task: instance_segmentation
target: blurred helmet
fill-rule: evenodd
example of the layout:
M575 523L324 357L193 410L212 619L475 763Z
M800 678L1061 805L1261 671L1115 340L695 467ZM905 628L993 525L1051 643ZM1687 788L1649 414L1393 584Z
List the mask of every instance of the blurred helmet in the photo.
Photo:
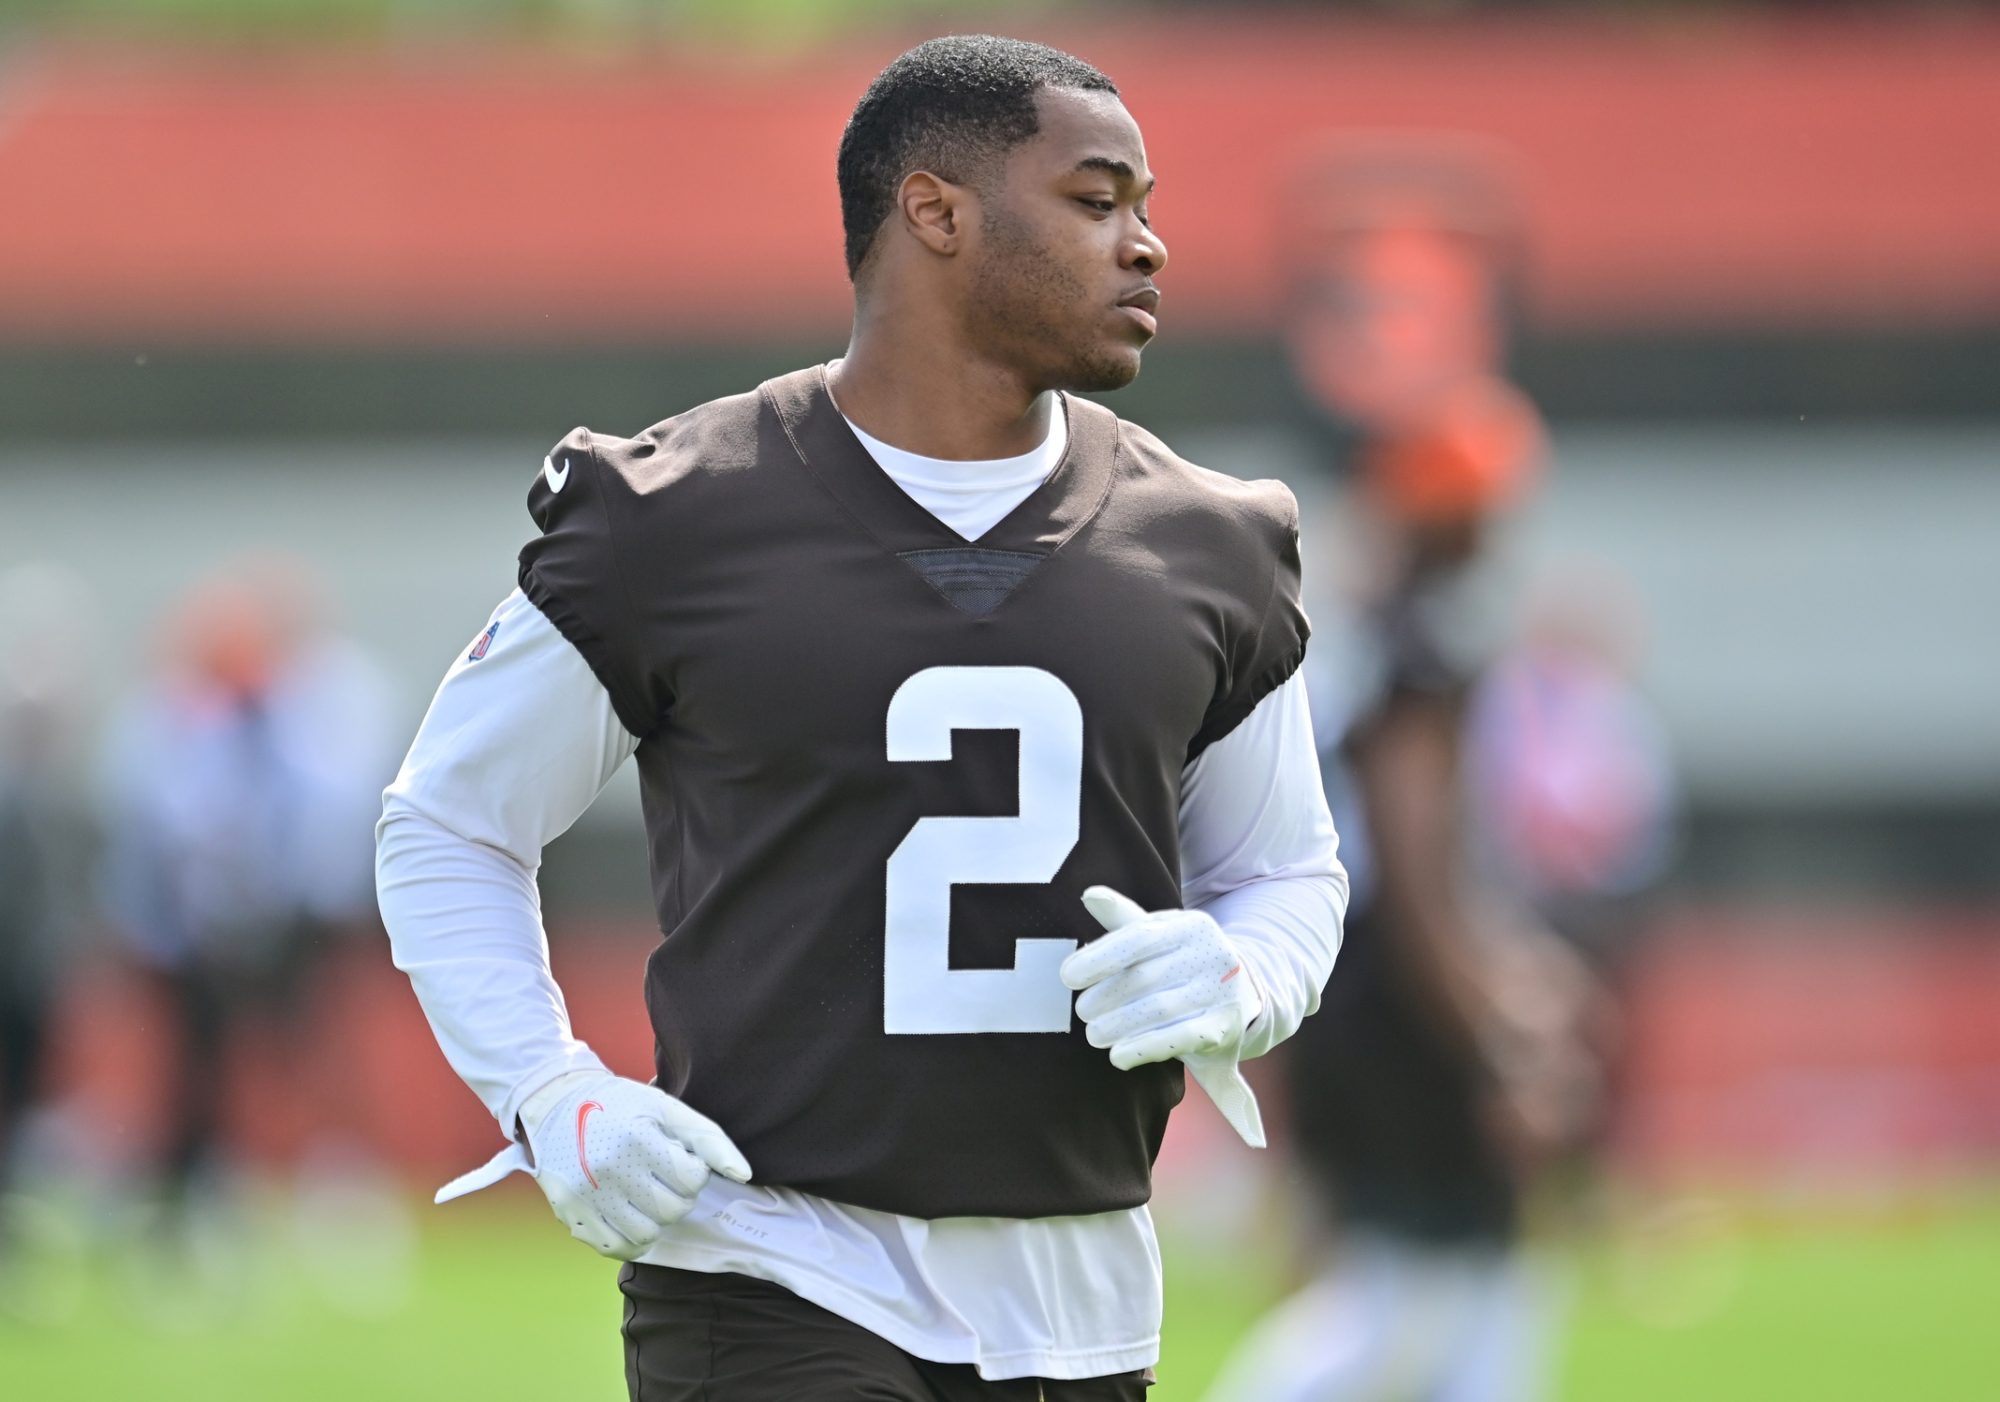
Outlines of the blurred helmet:
M226 574L200 583L181 603L169 634L170 660L196 684L239 699L255 698L269 690L280 665L283 641L272 605L243 579Z
M1421 410L1377 432L1363 448L1362 463L1366 487L1389 517L1411 524L1424 525L1470 521L1494 515L1517 502L1537 478L1546 453L1546 437L1540 416L1524 394L1496 376L1467 377L1436 394Z

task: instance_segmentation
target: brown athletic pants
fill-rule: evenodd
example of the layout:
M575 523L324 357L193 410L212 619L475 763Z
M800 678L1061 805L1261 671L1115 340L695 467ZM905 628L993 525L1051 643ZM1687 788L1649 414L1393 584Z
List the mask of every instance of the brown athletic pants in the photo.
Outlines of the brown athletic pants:
M620 1271L627 1384L632 1402L1141 1402L1153 1376L1150 1370L1084 1380L982 1380L971 1365L935 1363L913 1357L866 1330L775 1285L738 1274L694 1272L633 1263Z

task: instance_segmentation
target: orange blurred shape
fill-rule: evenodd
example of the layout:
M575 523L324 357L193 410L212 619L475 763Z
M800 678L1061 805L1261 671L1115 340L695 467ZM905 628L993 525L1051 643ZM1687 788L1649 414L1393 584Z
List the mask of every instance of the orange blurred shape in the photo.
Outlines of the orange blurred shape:
M1369 488L1389 515L1411 523L1438 523L1474 519L1495 514L1517 501L1535 481L1546 453L1546 438L1539 413L1521 392L1495 376L1465 378L1439 393L1422 413L1370 441L1363 452L1363 468Z
M1373 432L1403 417L1450 382L1499 370L1511 286L1519 271L1521 222L1510 161L1498 144L1461 134L1356 133L1322 140L1300 160L1288 190L1285 224L1292 243L1293 300L1287 318L1288 339L1303 382L1325 409Z
M196 685L239 699L251 699L264 694L276 676L283 640L271 607L240 578L222 577L203 582L182 601L168 637L170 664L182 670Z
M193 586L171 610L165 635L167 667L200 689L238 700L252 700L266 693L299 648L320 625L323 610L315 582L303 564L282 554L254 554L231 561Z

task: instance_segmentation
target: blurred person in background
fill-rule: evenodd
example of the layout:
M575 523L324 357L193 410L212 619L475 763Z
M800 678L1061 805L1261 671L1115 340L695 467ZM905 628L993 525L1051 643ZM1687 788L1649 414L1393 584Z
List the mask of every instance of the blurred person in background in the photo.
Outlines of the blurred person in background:
M95 836L85 773L87 727L94 703L88 641L95 629L84 583L53 567L30 564L0 575L0 1277L6 1274L17 1228L12 1192L27 1171L29 1117L43 1088L42 1077L60 995L80 953L90 918L89 879Z
M371 664L322 622L310 581L296 565L268 560L239 563L202 582L167 614L159 670L115 726L107 771L106 903L133 956L154 980L171 1014L172 1042L165 1069L166 1135L158 1169L165 1245L192 1225L194 1209L223 1200L231 1168L226 1124L232 1055L252 1032L277 1051L288 1104L316 1104L314 986L338 929L366 918L370 885L369 792L384 770L385 692ZM294 1142L305 1129L296 1121L284 1127Z
M1537 1396L1550 1307L1519 1247L1523 1193L1541 1164L1576 1136L1596 1097L1597 1073L1584 1032L1595 999L1586 972L1554 938L1468 880L1466 720L1476 686L1507 640L1507 593L1494 548L1495 525L1527 492L1545 455L1544 432L1534 407L1498 373L1514 217L1489 152L1451 143L1394 141L1349 144L1315 156L1298 188L1318 240L1291 311L1295 367L1354 486L1342 598L1317 610L1327 640L1308 669L1330 800L1344 836L1354 892L1347 947L1321 1010L1286 1051L1289 1112L1299 1162L1333 1238L1304 1289L1252 1332L1210 1392L1212 1402L1505 1402Z
M1610 569L1573 567L1548 573L1532 594L1521 638L1483 679L1471 704L1469 773L1475 813L1473 829L1481 875L1494 889L1510 894L1577 950L1602 977L1621 979L1646 916L1646 902L1668 871L1675 844L1680 794L1664 726L1635 680L1643 628L1629 586Z
M1558 936L1585 963L1603 996L1587 1026L1606 1081L1574 1166L1581 1207L1602 1206L1586 1199L1605 1184L1595 1175L1613 1130L1623 1081L1623 1024L1635 962L1648 932L1652 905L1673 857L1681 796L1664 726L1635 680L1643 626L1628 584L1609 567L1551 570L1533 592L1521 637L1483 678L1471 702L1466 759L1474 864L1483 888Z

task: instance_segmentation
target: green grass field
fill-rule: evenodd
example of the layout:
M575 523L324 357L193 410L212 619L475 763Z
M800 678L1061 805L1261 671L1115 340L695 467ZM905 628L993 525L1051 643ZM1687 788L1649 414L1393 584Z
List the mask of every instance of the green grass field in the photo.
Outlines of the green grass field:
M28 1402L118 1398L394 1402L476 1397L484 1402L622 1398L613 1268L572 1243L519 1192L500 1202L418 1213L422 1225L402 1287L383 1287L365 1250L345 1262L346 1276L308 1275L270 1240L217 1265L203 1284L149 1270L127 1256L88 1253L18 1272L5 1294L17 1317L0 1316L0 1397ZM1574 1402L1783 1402L1795 1398L1821 1402L1992 1402L2000 1392L2000 1205L1988 1197L1858 1218L1726 1220L1719 1212L1680 1219L1664 1229L1583 1243L1562 1261L1573 1305L1563 1351L1561 1396ZM1241 1330L1274 1295L1275 1280L1246 1261L1214 1262L1170 1242L1167 1341L1156 1399L1192 1402ZM135 1314L131 1302L146 1287L151 1303Z

